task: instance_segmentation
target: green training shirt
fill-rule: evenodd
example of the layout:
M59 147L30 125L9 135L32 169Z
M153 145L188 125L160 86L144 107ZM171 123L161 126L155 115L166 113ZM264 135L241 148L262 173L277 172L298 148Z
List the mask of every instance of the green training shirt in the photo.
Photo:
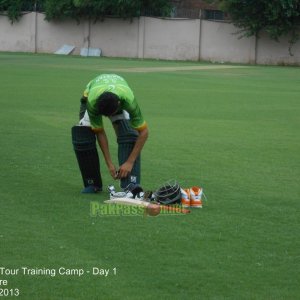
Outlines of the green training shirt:
M103 127L102 115L97 115L96 100L102 93L106 92L110 92L115 94L119 97L120 101L120 109L128 112L130 116L130 123L132 127L138 130L141 130L147 126L140 109L134 96L133 92L130 88L125 80L121 76L114 74L103 74L98 76L89 82L84 92L84 96L88 98L87 103L87 109L91 124L92 129L95 131L101 131Z

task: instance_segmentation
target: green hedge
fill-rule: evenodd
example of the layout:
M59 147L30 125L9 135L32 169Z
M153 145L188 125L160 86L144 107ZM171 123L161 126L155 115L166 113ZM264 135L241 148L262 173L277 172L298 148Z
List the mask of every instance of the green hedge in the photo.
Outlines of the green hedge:
M46 18L47 20L71 18L78 20L81 18L91 18L95 20L102 19L107 15L125 18L139 17L143 15L156 16L169 16L172 8L169 0L153 0L149 1L137 0L0 0L0 12L8 16L9 19L13 22L18 21L24 11L34 11L45 12Z

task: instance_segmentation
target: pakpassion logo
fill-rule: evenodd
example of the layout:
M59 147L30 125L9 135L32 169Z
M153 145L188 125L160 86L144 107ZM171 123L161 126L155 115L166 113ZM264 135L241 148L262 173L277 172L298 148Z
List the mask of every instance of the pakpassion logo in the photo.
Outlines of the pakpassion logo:
M149 215L153 216L164 215L162 216L171 215L184 215L181 205L163 206L156 205L150 208L146 208L142 206L135 205L113 204L104 204L98 201L90 201L90 217L117 216L144 216Z

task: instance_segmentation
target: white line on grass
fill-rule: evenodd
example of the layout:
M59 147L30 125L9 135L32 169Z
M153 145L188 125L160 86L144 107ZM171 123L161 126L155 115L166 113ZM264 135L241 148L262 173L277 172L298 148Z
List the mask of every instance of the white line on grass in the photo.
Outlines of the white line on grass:
M118 72L139 72L143 73L154 72L161 72L165 71L166 72L179 71L200 70L221 69L239 68L243 68L246 66L241 66L221 65L207 65L205 66L185 66L179 67L181 66L167 67L151 67L131 68L127 68L109 69L109 71Z

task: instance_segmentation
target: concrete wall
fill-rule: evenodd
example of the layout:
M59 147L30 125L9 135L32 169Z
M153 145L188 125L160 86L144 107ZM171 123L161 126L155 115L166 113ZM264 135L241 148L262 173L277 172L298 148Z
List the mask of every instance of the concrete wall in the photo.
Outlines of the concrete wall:
M0 16L0 51L12 51L31 52L35 52L35 21L34 14L30 13L24 15L17 24L11 24L7 17L3 16Z
M296 64L300 65L300 44L299 40L295 45L292 46L291 50L292 56L290 55L289 50L289 44L290 36L285 37L281 38L278 42L270 39L267 35L263 33L257 41L257 64Z
M183 60L199 60L199 46L200 42L199 39L200 19L183 19L185 20L149 18L145 18L144 39L144 58L148 58L169 59L174 60L178 59Z
M138 48L139 26L139 19L133 19L132 21L115 18L109 18L104 20L106 21L96 23L96 24L91 23L91 43L90 47L95 48L101 48L104 56L115 57L138 57Z
M44 14L37 14L37 37L36 48L38 53L53 53L58 49L64 44L72 45L77 46L75 49L74 54L80 54L80 47L86 47L87 43L87 39L89 34L88 22L82 22L78 24L75 20L70 20L61 22L57 21L51 23L44 20ZM16 51L22 51L21 49Z
M149 58L175 60L204 60L222 62L272 64L300 64L300 41L292 48L293 56L289 56L288 47L289 37L285 37L278 42L271 41L265 33L257 41L254 37L239 39L236 28L232 24L221 22L215 22L197 19L165 19L144 17L127 20L115 18L107 18L102 22L95 23L83 20L79 23L71 20L60 22L48 22L44 20L44 15L32 12L24 15L19 22L11 24L7 17L0 15L0 51L53 53L64 44L74 45L76 47L73 54L79 54L82 47L102 48L102 55L110 57Z
M207 21L201 20L201 34L200 55L203 60L214 61L221 61L237 63L255 63L255 38L245 38L239 39L237 34L234 34L238 31L234 26L228 23Z

